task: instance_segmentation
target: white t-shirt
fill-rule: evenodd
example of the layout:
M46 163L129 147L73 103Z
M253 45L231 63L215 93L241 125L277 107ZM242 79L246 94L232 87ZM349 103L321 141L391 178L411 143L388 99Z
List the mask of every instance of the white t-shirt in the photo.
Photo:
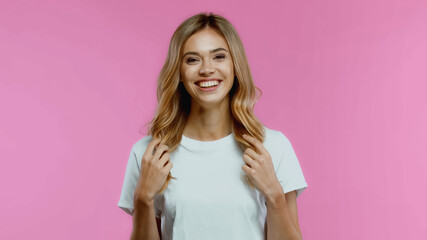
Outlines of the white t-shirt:
M243 159L243 153L238 146L233 133L215 141L200 141L183 136L180 144L175 151L170 154L170 161L174 162L170 174L178 180L171 179L165 191L154 198L155 216L161 218L162 240L192 240L196 239L213 240L225 239L242 240L264 240L264 229L267 211L265 203L265 198L256 188L252 188L244 182L245 172L241 169L245 163ZM264 127L266 138L263 144L271 156L277 177L285 193L297 190L297 198L303 191L307 185L297 158L289 140L283 133ZM145 136L134 144L131 150L125 173L124 181L118 206L129 214L133 212L134 205L133 201L134 193L140 173L141 160L147 146L152 139L152 136Z

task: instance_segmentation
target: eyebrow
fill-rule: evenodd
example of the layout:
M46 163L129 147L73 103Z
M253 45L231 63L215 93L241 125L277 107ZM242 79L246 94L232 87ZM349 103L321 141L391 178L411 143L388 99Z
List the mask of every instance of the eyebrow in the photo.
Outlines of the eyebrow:
M213 53L223 50L227 52L228 52L226 49L222 48L217 48L209 51L211 52L209 53ZM190 55L191 54L200 56L201 55L197 52L187 52L182 56L185 57L186 55Z

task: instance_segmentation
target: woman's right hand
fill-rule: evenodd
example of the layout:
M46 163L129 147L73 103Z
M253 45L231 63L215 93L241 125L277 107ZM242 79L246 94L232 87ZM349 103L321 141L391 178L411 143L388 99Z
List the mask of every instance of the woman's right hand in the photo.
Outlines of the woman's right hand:
M173 165L170 160L170 156L168 150L168 146L163 144L159 144L161 140L154 138L148 145L145 152L142 157L141 165L141 169L139 179L135 191L134 196L134 200L135 204L146 203L154 200L154 198L160 191ZM153 151L156 146L155 152L153 155Z

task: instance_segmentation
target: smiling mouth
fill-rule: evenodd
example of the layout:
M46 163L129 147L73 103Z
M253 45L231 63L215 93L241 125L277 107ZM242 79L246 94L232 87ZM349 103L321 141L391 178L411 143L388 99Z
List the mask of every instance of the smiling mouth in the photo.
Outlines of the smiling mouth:
M194 83L198 86L202 88L207 88L214 87L220 84L220 80L211 80L209 81L201 81Z

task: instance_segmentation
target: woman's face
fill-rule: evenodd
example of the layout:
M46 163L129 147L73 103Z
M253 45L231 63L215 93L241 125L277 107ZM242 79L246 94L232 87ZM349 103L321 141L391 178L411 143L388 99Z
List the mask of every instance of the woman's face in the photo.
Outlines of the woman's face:
M210 107L222 104L229 104L228 95L233 85L234 77L234 67L228 46L224 38L209 27L192 35L184 44L180 70L180 79L183 83L185 88L192 98L192 104L198 104L203 107Z

